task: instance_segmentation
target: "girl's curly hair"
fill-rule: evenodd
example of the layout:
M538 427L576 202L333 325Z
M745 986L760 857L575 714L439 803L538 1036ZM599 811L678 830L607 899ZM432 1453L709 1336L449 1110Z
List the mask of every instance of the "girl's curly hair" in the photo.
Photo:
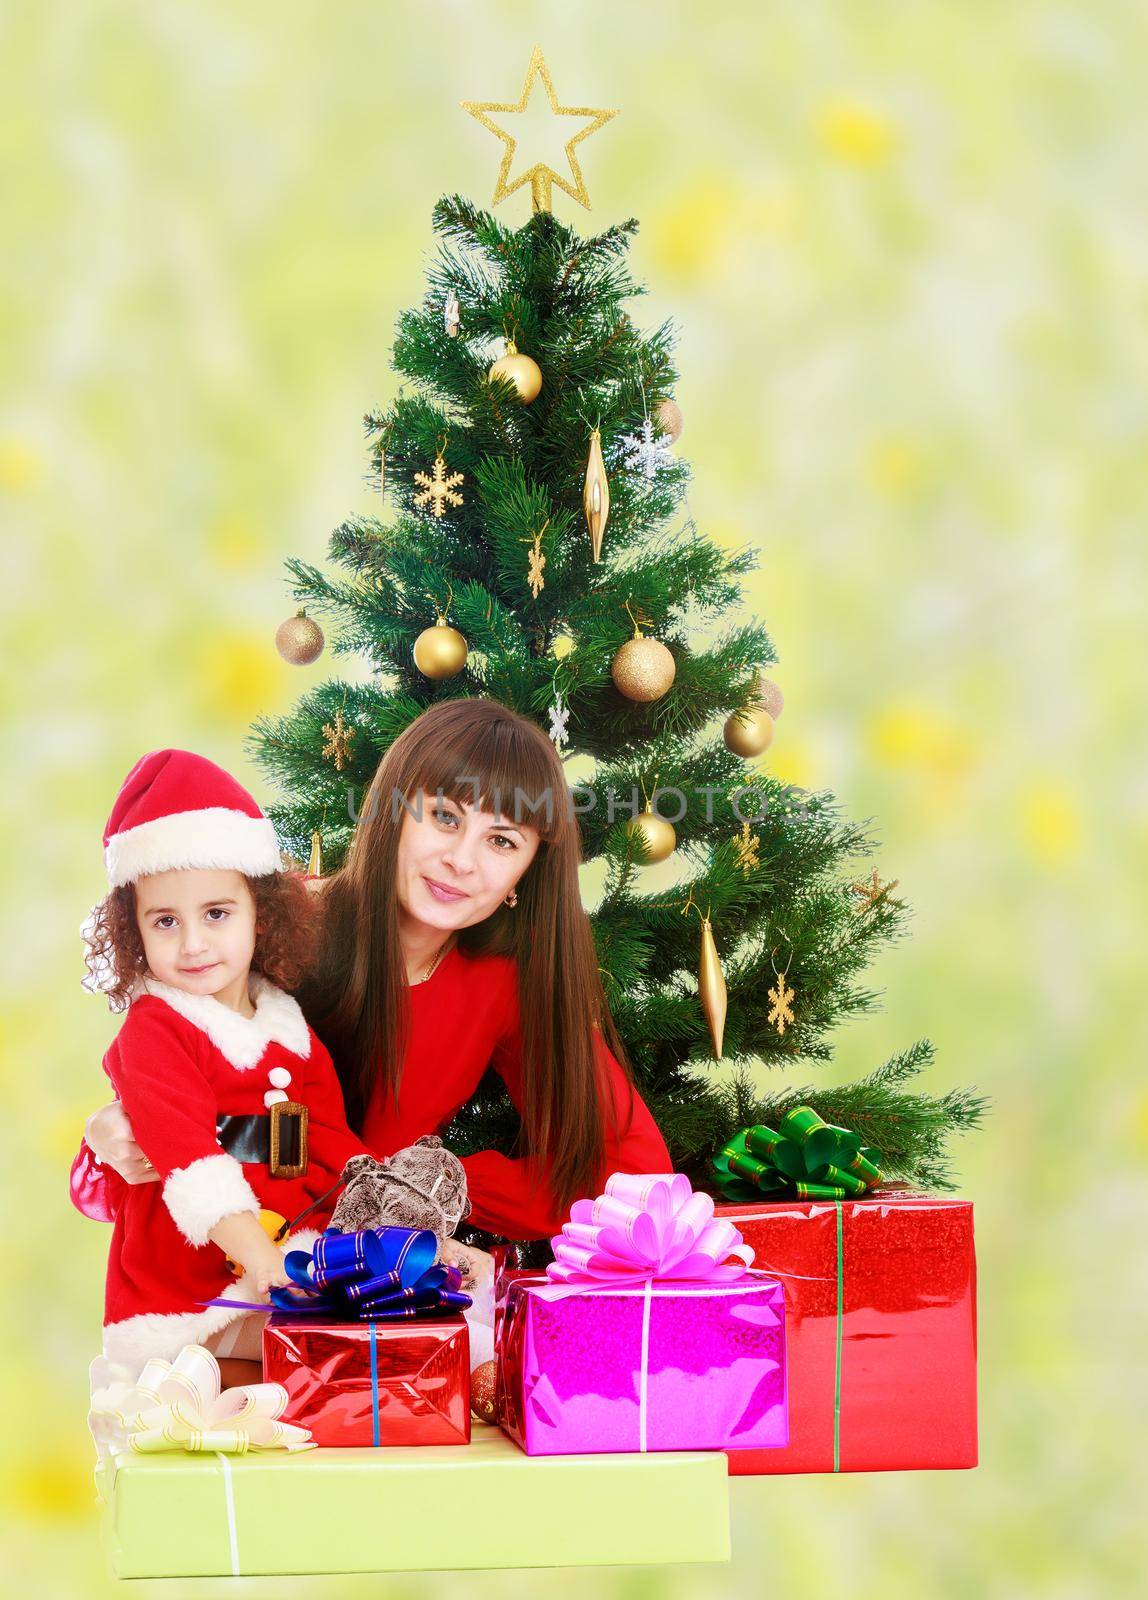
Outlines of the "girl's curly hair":
M273 984L291 993L299 987L311 964L317 939L318 906L299 875L285 871L254 877L243 875L255 901L256 935L252 966ZM87 975L82 981L85 990L107 994L110 1010L118 1012L127 1008L133 987L148 971L136 913L134 885L116 887L93 909L81 931L84 940Z

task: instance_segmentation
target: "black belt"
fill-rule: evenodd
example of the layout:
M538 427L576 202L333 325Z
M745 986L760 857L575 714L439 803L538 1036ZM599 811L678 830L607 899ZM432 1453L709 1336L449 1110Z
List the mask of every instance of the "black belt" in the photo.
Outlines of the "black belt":
M223 1115L216 1117L217 1137L223 1149L241 1163L266 1165L272 1177L302 1176L307 1170L307 1107L285 1100L273 1106L269 1114Z

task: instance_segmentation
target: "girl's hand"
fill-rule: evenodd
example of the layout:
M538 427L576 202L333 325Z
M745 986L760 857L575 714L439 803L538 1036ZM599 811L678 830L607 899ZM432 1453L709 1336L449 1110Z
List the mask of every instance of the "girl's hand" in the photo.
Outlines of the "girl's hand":
M290 1286L291 1280L286 1271L282 1255L276 1249L275 1253L276 1261L269 1260L255 1269L255 1276L258 1293L265 1296L272 1287Z
M135 1140L131 1123L120 1102L116 1099L90 1115L85 1124L85 1140L102 1164L112 1167L130 1185L159 1181L159 1175Z
M237 1212L220 1219L208 1236L232 1261L237 1262L260 1296L265 1296L270 1288L288 1285L291 1281L286 1271L283 1254L268 1236L255 1215L250 1212Z

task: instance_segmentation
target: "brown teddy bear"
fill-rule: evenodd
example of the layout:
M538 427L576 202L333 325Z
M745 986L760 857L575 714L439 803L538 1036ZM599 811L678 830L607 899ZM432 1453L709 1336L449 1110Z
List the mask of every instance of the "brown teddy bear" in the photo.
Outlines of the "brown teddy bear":
M430 1230L436 1235L440 1259L444 1244L471 1209L467 1194L465 1172L459 1159L444 1147L439 1136L429 1135L381 1160L365 1155L353 1157L343 1168L344 1190L332 1214L330 1226L344 1232L392 1226Z

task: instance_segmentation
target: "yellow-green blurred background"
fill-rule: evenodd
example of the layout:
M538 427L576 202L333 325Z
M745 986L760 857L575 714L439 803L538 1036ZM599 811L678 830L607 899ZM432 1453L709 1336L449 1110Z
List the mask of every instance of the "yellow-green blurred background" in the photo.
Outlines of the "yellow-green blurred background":
M205 751L266 792L240 745L254 715L283 708L333 666L291 669L274 653L274 628L291 610L279 563L289 553L322 560L330 527L377 504L365 483L360 414L394 394L388 355L396 313L420 297L434 199L456 189L488 203L501 148L456 106L462 98L515 99L536 38L568 103L620 106L624 114L581 149L595 212L556 202L579 226L641 216L634 268L653 291L638 315L677 319L693 514L720 541L761 547L749 602L774 630L787 704L770 764L880 823L882 868L917 907L913 938L878 964L885 1011L843 1030L833 1074L853 1076L925 1033L939 1045L930 1087L973 1081L995 1098L988 1127L956 1149L965 1192L976 1198L981 1281L983 1464L975 1473L734 1480L734 1567L382 1579L395 1596L589 1594L647 1597L745 1593L1064 1597L1130 1593L1136 1578L1133 1472L1145 1421L1141 1228L1148 1126L1140 921L1145 875L1144 559L1148 444L1148 247L1144 101L1148 14L1134 1L826 0L710 5L375 3L59 0L0 19L3 316L0 481L3 526L5 959L2 1108L8 1227L4 1331L5 1561L23 1590L86 1598L111 1592L96 1543L85 1418L86 1362L98 1345L104 1230L69 1210L65 1177L116 1021L80 988L79 921L101 890L100 830L118 782L141 751L172 743ZM378 1594L380 1579L244 1583L249 1594ZM444 1549L466 1532L443 1506ZM499 214L524 221L524 191Z

